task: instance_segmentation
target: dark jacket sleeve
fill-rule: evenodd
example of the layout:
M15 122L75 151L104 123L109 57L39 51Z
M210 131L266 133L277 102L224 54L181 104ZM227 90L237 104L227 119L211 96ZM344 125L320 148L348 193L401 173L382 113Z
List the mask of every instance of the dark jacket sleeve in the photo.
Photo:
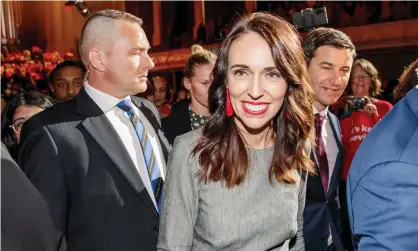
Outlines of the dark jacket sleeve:
M49 205L55 226L59 230L62 235L66 236L67 222L68 192L65 174L62 163L60 161L58 148L50 131L47 127L39 125L30 120L24 125L21 141L21 148L19 153L18 162L22 169L29 179L42 195Z
M17 250L21 251L30 250L43 250L48 251L57 250L60 237L59 233L54 226L47 203L18 166L12 159L2 145L1 154L1 188L2 192L1 201L2 208L1 209L1 238L2 236L1 247L2 250Z

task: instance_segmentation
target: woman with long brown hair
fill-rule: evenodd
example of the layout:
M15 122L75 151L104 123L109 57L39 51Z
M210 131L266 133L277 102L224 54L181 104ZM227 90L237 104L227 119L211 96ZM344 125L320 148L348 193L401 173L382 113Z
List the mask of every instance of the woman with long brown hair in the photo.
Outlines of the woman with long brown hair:
M238 21L222 44L214 70L214 79L209 91L209 109L212 117L202 128L177 137L168 164L160 223L158 250L280 250L304 250L303 231L303 214L305 199L307 173L313 169L309 153L314 118L312 108L313 96L308 81L307 71L300 38L293 27L282 19L269 14L255 13Z

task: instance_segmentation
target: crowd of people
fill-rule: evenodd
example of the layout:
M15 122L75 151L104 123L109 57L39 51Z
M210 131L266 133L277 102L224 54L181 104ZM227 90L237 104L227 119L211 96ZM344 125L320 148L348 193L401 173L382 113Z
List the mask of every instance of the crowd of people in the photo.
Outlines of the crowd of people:
M303 41L290 23L271 14L256 13L240 18L227 34L217 55L197 45L193 46L184 70L183 88L176 94L169 91L167 80L160 76L147 77L154 64L148 53L150 45L139 18L121 11L103 10L91 14L85 23L80 38L80 62L51 55L52 68L44 67L32 52L24 58L7 59L6 77L12 78L10 67L22 75L22 63L28 70L29 85L34 85L32 74L44 74L48 93L33 89L11 92L2 115L2 168L7 170L2 176L2 206L2 229L2 249L9 250L213 250L305 250L309 251L380 250L413 250L418 244L416 222L417 163L415 156L418 149L418 58L406 68L395 91L397 105L378 99L383 90L378 71L373 64L357 55L355 45L345 33L332 28L319 28L311 31Z
M323 7L327 9L328 22L327 27L340 28L387 22L400 21L418 17L418 6L417 2L409 1L370 1L366 2L360 1L272 1L261 1L257 3L257 11L272 13L281 17L291 24L294 24L293 18L293 14L309 8L317 9ZM234 16L220 16L215 20L209 20L207 24L200 24L197 33L197 42L207 44L221 42L230 31L233 24L243 10L237 10Z

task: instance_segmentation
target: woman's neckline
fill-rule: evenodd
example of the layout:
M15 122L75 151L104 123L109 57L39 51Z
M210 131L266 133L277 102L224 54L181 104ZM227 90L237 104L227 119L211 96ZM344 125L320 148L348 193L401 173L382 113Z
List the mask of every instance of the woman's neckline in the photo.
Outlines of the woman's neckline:
M272 146L268 146L264 148L251 148L247 147L245 148L249 151L257 151L270 150L274 149L274 145L270 145Z

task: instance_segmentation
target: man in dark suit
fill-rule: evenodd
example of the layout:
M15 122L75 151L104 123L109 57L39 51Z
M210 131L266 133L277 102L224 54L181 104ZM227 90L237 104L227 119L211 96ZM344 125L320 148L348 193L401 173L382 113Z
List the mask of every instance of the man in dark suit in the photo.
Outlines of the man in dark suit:
M54 226L47 203L14 161L7 150L6 146L1 143L1 250L25 251L38 250L49 251L58 250L59 240L60 235Z
M25 173L49 203L55 225L66 239L69 250L113 251L118 250L155 250L157 242L161 193L165 174L165 163L170 147L161 129L159 114L155 106L147 100L132 96L146 90L147 74L154 65L148 54L150 46L139 18L124 12L113 10L104 10L92 14L84 25L80 40L80 56L88 71L83 88L75 98L60 104L33 117L25 123L22 133L22 143L19 161Z
M321 251L332 250L343 251L344 247L341 237L341 223L340 206L338 202L338 189L341 173L343 152L340 134L340 128L338 120L327 108L340 98L348 82L353 62L356 55L354 45L346 34L331 28L319 28L309 33L303 44L304 50L308 65L308 69L312 82L312 86L316 96L313 108L315 116L315 131L316 147L311 156L316 166L317 175L308 177L304 218L304 234L306 251Z
M417 156L418 150L418 84L372 129L360 146L351 165L347 182L347 196L351 228L353 232L356 249L362 251L399 250L416 250L418 246L418 215L417 211L418 205L418 160Z

